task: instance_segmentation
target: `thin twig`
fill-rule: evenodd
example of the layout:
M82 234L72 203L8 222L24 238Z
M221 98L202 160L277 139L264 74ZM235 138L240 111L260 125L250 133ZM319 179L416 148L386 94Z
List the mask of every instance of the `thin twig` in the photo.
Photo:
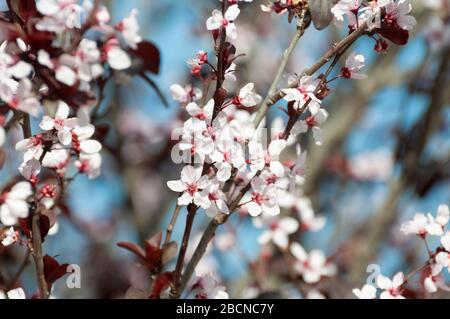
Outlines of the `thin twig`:
M350 34L345 38L336 44L328 51L312 66L304 71L303 75L311 76L327 63L337 54L348 47L348 45L354 42L366 32L368 25L366 21L358 28ZM254 124L259 125L260 121L264 118L269 108L283 98L285 96L284 91L280 90L269 96L267 103L267 107L261 108L256 117ZM299 82L295 80L290 86L290 88L294 88L298 86Z
M36 206L31 209L32 237L32 253L35 265L36 272L39 290L40 292L40 297L44 299L48 299L49 295L46 279L45 278L43 257L42 242L40 227L40 214L37 208L37 203L34 203ZM28 114L24 114L23 119L23 125L22 123L23 133L25 138L30 138L32 135L30 122L30 118ZM42 157L46 154L44 151Z
M271 97L276 91L280 81L288 63L290 58L300 39L303 35L305 31L306 26L306 10L303 10L298 18L297 28L295 34L290 43L287 49L284 51L283 56L274 79L264 100L263 101L253 122L256 128L259 125L267 112L268 109L271 105Z
M171 298L179 298L180 294L181 294L182 290L180 290L180 282L182 270L184 265L184 261L189 241L192 228L196 213L197 209L196 205L190 204L188 207L188 211L185 230L183 236L182 242L177 260L176 267L173 276L171 291Z
M177 204L174 210L169 224L166 230L165 242L164 243L166 244L170 242L171 240L172 233L177 220L180 212L181 210L181 206Z

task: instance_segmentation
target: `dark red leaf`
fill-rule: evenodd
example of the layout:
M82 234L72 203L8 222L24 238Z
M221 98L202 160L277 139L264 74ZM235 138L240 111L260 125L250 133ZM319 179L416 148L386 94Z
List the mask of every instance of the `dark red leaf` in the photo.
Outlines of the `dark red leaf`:
M378 33L395 44L400 45L406 45L409 39L409 32L406 30L401 29L397 24L387 24L382 26L383 27L378 30Z
M45 238L47 235L51 227L50 222L50 218L49 220L48 216L42 215L41 214L39 223L41 235L42 240L44 243Z
M54 258L47 255L43 257L44 265L44 274L48 285L50 286L56 281L60 278L67 274L67 269L69 266L69 264L64 264L60 265Z
M139 246L133 243L127 242L120 242L116 245L127 250L131 252L146 262L146 254L144 250Z
M157 47L152 43L148 41L143 41L138 44L137 50L131 50L142 62L142 66L143 70L158 74L160 69L160 53Z
M159 232L147 240L146 243L147 243L152 246L159 248L161 245L162 237L162 233L160 230Z
M22 231L27 238L31 238L31 226L29 217L24 219L18 219L19 225Z
M20 0L18 4L18 15L21 19L23 23L24 22L28 21L31 17L35 17L39 15L36 5L36 2L33 0Z
M151 272L152 271L160 265L161 261L162 254L162 250L158 247L153 246L146 242L145 245L145 249L146 263Z
M151 299L156 299L160 298L160 294L170 286L173 277L173 273L171 272L166 272L157 277L157 278L154 283L152 292L150 296Z

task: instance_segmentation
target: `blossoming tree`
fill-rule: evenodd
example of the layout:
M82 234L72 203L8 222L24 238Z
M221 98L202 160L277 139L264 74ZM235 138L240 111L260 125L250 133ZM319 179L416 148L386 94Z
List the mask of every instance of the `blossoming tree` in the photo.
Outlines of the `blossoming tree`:
M161 224L156 216L145 224L137 214L135 224L143 244L121 241L116 244L137 256L149 286L119 291L116 295L147 298L227 298L230 294L207 262L213 250L224 251L237 250L249 268L249 284L239 296L255 297L276 289L263 279L269 271L276 277L277 287L292 286L301 298L349 297L368 298L391 298L420 297L448 290L443 273L450 265L450 234L445 231L450 215L447 205L440 205L436 215L418 214L400 227L402 233L416 235L425 243L427 258L416 270L410 265L391 279L378 272L373 283L362 284L364 271L374 257L370 245L378 245L394 220L400 194L417 180L415 171L445 103L443 92L446 85L450 52L447 1L426 1L427 8L442 10L443 17L433 16L434 31L427 35L428 45L441 62L430 81L430 106L412 132L416 138L406 143L399 143L396 160L403 167L400 176L392 181L387 199L373 219L361 225L361 231L350 231L347 239L333 252L313 247L307 250L303 240L306 233L313 237L326 226L326 217L316 214L321 181L326 167L356 180L372 180L384 175L394 165L380 152L329 165L328 159L350 129L362 100L367 101L381 87L383 70L366 70L367 58L358 45L362 43L375 53L374 68L389 68L401 47L407 46L417 23L409 0L276 0L258 5L252 0L215 0L216 7L200 26L206 31L211 45L194 53L187 63L191 77L188 83L170 85L170 91L180 113L169 129L154 126L126 111L117 119L117 129L103 126L110 112L120 111L104 103L111 87L133 77L142 78L166 105L163 92L149 75L160 73L160 53L154 44L141 38L136 9L115 23L103 1L51 0L7 1L7 10L1 15L2 41L0 53L0 145L7 144L16 129L22 135L14 144L14 151L22 160L17 169L1 186L0 211L2 253L20 246L26 250L25 259L9 279L0 277L0 298L50 298L55 282L69 272L71 260L64 260L64 265L46 253L46 245L57 231L60 219L66 217L100 247L105 245L99 229L86 224L74 217L66 200L73 182L84 175L91 180L101 177L105 151L111 154L124 174L129 176L127 155L111 145L111 139L126 150L146 138L158 151L137 160L140 147L130 148L135 165L162 172L164 160L171 157L181 172L174 178L165 178L165 184L175 197L169 218ZM240 21L250 17L246 13L278 16L291 22L287 27L294 37L280 57L269 57L278 63L264 93L260 79L247 76L242 61L247 53L240 50ZM291 74L287 70L296 48L309 31L323 35L337 27L339 37L310 65ZM257 260L250 260L240 248L238 227L248 222L260 232L255 244L262 246ZM344 85L354 81L356 99L333 110L328 105ZM26 294L19 284L30 255L33 260L37 291ZM150 182L139 189L149 197L156 182ZM273 120L269 116L277 105L283 117ZM196 236L194 224L200 220L208 220ZM167 208L160 203L149 208L164 214ZM412 277L421 276L418 287L409 287ZM359 242L348 257L347 245L355 240ZM427 66L425 62L421 67L418 77L424 76ZM131 203L129 211L150 209L145 206L137 208ZM428 239L437 236L439 243L434 247ZM180 238L173 233L176 227L183 229ZM2 151L1 161L13 161ZM354 278L344 280L349 268ZM128 202L136 203L131 193ZM346 114L343 121L338 112ZM158 199L148 199L153 205Z

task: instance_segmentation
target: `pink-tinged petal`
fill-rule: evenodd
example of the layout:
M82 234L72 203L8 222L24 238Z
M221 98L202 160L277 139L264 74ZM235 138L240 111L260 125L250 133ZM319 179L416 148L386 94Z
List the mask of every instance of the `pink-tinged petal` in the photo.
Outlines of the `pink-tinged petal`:
M287 234L285 232L278 230L277 230L273 232L273 242L279 247L283 249L287 248L289 242Z
M286 217L282 219L281 219L279 223L279 227L283 229L286 233L291 234L297 231L299 226L299 225L298 221L294 218L290 217Z
M20 61L13 66L9 68L9 70L13 76L17 79L22 79L30 75L30 74L33 70L32 66L26 62Z
M175 192L184 192L185 188L185 184L180 180L175 180L173 181L168 181L167 184L168 188Z
M222 14L219 10L215 9L212 13L212 16L208 18L206 22L206 26L208 30L214 30L218 29L222 26L222 22L223 18Z
M319 282L321 277L320 273L316 271L308 271L310 270L303 272L303 278L306 283L311 284Z
M15 146L15 150L19 152L24 152L28 150L33 144L31 139L26 139L19 141Z
M312 268L319 268L326 264L326 259L324 253L320 250L314 249L316 250L312 250L309 255L309 262Z
M301 93L296 89L284 89L282 90L285 95L284 98L287 101L298 101L302 99L303 97Z
M192 197L188 194L187 193L183 193L178 199L178 205L182 206L186 206L189 205L192 201Z
M10 213L14 216L18 218L24 218L28 217L29 213L29 207L27 203L23 200L17 199L7 199L6 201L6 205L8 206Z
M222 182L224 182L228 180L231 176L231 167L228 165L221 165L217 172L217 179Z
M269 154L272 156L278 156L283 150L286 146L287 144L286 140L282 139L278 139L273 141L272 141L269 146Z
M405 277L402 272L398 272L400 273L395 274L394 278L392 280L392 285L394 288L398 288L399 287L403 284L404 280L404 276Z
M74 86L77 80L77 76L74 70L64 65L59 66L56 71L55 77L58 81L68 86Z
M381 299L395 299L395 298L390 292L386 291L385 291L381 293L380 298Z
M80 147L82 151L88 154L92 154L100 152L100 151L102 148L101 144L97 141L93 140L86 140L88 141L83 141L80 143Z
M253 202L251 202L243 206L248 210L249 215L253 216L257 216L261 214L262 210L261 206Z
M233 23L229 23L226 28L226 33L229 38L233 40L237 39L237 29L235 24Z
M64 122L64 126L67 128L68 128L72 129L78 125L78 118L74 117L75 118L70 118L65 120Z
M431 276L428 276L424 281L424 286L427 292L429 293L433 293L437 292L438 289L436 285Z
M217 200L215 203L215 204L220 211L221 212L227 214L229 214L229 209L225 201L223 200Z
M195 116L196 115L203 110L195 103L193 102L191 103L190 103L186 106L186 110L191 116Z
M25 199L29 197L33 193L32 188L29 182L20 182L13 186L11 190L8 194L8 198L21 199Z
M233 21L239 16L240 12L240 10L237 4L233 4L235 5L230 6L225 13L225 19L230 20L228 21Z
M51 16L57 14L61 9L57 1L51 0L38 0L36 4L37 9L41 14Z
M10 210L6 204L4 204L0 206L0 221L3 225L8 226L12 226L16 224L17 222L17 218L12 214Z
M63 101L59 101L57 111L55 115L56 118L61 119L67 119L69 115L69 109L68 105L64 102Z
M445 233L445 235L441 237L441 243L445 249L449 252L450 252L450 232L446 232L448 233Z
M42 120L39 126L40 126L41 129L47 131L52 130L54 127L54 120L50 117L45 115Z
M74 129L74 132L77 136L79 140L86 140L93 136L93 135L95 131L95 127L91 124L84 126L79 126Z
M273 203L267 204L268 203L263 203L262 205L262 209L264 212L265 213L271 216L276 216L280 214L280 207L276 204L271 204Z
M26 299L25 293L23 289L21 288L16 288L18 289L14 289L7 292L7 295L9 299Z
M390 289L394 286L393 285L392 281L388 278L382 275L379 275L376 280L377 284L377 286L381 289L385 289L383 290Z
M307 253L302 246L298 243L295 242L291 244L290 249L291 254L297 259L302 262L304 262L308 259L308 255Z
M202 194L198 192L194 194L194 204L204 209L208 209L211 205L211 201L209 199L207 194Z
M108 62L111 67L112 68L119 71L127 69L131 66L131 60L127 52L126 52L119 47L113 47L107 50L107 58Z
M186 183L189 184L195 183L196 182L198 178L197 177L196 169L192 166L188 165L184 167L181 172L181 180Z
M57 133L59 141L62 145L68 145L70 144L72 140L72 136L71 132L63 130L61 130ZM83 143L85 143L84 141Z

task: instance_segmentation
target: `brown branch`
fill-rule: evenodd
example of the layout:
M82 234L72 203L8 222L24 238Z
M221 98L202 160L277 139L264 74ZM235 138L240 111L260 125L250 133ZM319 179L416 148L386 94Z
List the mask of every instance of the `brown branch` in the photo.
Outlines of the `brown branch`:
M37 204L35 201L34 205L36 206L31 209L32 218L31 216L32 236L32 253L35 265L37 280L41 298L48 299L49 297L49 293L46 280L45 278L43 256L42 241L39 222L40 217L40 213L37 208ZM23 133L25 138L30 138L32 135L30 122L30 118L28 114L24 114L23 119L23 125L22 123ZM42 158L45 154L44 151Z
M176 264L175 270L173 274L173 279L171 288L171 292L170 294L171 298L179 298L182 291L180 288L180 283L181 275L184 264L185 257L189 242L190 236L192 229L196 213L198 208L193 204L188 205L188 212L186 221L186 225L183 236L182 242Z
M271 104L271 99L273 95L276 91L280 81L288 63L290 58L300 39L303 35L307 26L307 21L306 14L307 10L302 10L298 18L297 24L297 28L294 36L292 39L290 44L283 54L283 57L278 68L276 75L273 81L265 98L262 103L254 120L255 127L258 127L267 112L268 108L274 103Z
M166 244L170 242L171 240L172 233L177 220L180 212L181 210L181 206L177 204L174 210L169 224L166 230L165 242L164 243Z
M303 75L311 76L332 59L336 55L340 53L360 37L367 31L368 24L369 23L365 22L354 31L345 38L336 44L328 51L312 66L304 71ZM267 101L267 107L262 108L258 113L258 115L256 116L254 124L259 125L260 121L264 118L269 108L283 98L285 94L280 90L270 95ZM298 86L300 82L296 81L290 85L290 88L294 88Z

